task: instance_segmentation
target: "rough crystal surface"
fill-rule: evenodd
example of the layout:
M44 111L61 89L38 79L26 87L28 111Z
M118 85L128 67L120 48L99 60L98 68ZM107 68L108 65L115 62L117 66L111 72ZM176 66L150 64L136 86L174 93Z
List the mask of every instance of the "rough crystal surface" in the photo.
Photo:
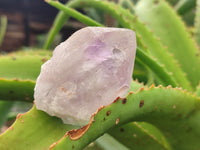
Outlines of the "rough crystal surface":
M65 124L83 124L87 122L92 114L101 106L109 104L118 97L123 97L129 89L131 81L135 57L136 43L135 33L133 31L126 29L114 28L86 27L76 32L67 40L56 47L54 51L51 59L42 65L40 74L36 82L34 97L35 99L36 108L44 111L53 116L56 116L62 119Z

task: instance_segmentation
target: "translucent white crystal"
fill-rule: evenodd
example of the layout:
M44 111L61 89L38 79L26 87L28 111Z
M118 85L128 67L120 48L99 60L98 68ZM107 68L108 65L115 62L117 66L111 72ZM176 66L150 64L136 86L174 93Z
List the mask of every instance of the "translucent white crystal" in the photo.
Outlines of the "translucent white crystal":
M86 27L76 32L67 40L56 47L54 51L51 59L42 65L40 74L36 82L34 97L35 99L36 108L44 111L53 116L56 116L62 119L65 124L82 124L89 120L90 116L101 106L109 104L119 96L122 97L126 94L129 89L132 77L136 48L136 41L135 34L132 30L126 29L114 28Z

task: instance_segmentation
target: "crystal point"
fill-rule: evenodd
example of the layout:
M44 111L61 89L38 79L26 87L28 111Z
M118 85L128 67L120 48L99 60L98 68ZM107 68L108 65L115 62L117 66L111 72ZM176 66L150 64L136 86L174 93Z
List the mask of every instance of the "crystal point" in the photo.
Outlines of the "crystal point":
M51 59L42 65L40 74L36 82L34 97L35 99L36 108L44 111L53 116L56 116L62 119L65 124L83 124L87 122L92 114L101 106L109 104L118 97L123 97L128 92L131 82L136 50L136 42L135 33L131 30L127 29L115 28L87 27L76 32L67 40L56 47L54 51Z

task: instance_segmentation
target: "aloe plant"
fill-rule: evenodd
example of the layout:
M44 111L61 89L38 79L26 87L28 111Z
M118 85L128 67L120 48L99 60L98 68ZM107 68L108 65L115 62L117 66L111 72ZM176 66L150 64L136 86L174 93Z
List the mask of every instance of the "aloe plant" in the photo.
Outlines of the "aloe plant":
M0 135L0 149L14 150L25 149L49 149L53 150L74 149L74 150L85 149L140 149L187 150L198 150L200 146L199 140L200 136L200 73L199 42L199 25L200 19L199 14L199 0L190 2L182 0L175 6L170 5L166 0L140 0L134 4L129 0L122 0L118 3L106 1L92 0L74 0L64 5L56 1L48 0L46 2L60 10L50 31L44 47L49 48L55 36L59 31L67 20L72 17L89 26L104 26L102 23L98 22L98 18L88 16L77 11L76 9L81 10L90 9L95 10L96 16L103 16L98 12L108 14L114 18L118 27L128 28L136 32L138 46L136 55L134 72L130 90L126 97L122 98L118 98L109 105L100 107L95 114L92 115L89 123L82 127L65 124L58 118L50 116L44 112L37 110L34 105L32 109L26 113L17 115L16 120L12 126L6 131ZM3 113L0 119L0 124L4 122L11 106L15 101L33 102L33 90L36 79L40 71L40 67L51 55L51 51L43 50L36 51L28 50L0 56L0 109ZM178 14L181 15L188 13L189 8L196 6L196 13L194 29L195 34L191 34ZM11 103L7 106L2 103Z

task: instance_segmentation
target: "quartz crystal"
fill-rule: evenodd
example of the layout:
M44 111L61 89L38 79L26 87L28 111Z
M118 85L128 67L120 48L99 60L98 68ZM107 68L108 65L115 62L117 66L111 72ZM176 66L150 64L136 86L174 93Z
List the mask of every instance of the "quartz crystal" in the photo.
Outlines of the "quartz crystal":
M131 83L135 57L136 47L136 39L135 34L132 30L119 28L86 27L76 32L64 42L57 46L54 51L52 58L42 65L40 74L36 82L35 91L34 95L36 108L44 111L53 116L56 116L62 119L64 123L77 125L83 124L89 121L90 117L100 106L107 105L114 101L118 97L123 97L128 91Z

